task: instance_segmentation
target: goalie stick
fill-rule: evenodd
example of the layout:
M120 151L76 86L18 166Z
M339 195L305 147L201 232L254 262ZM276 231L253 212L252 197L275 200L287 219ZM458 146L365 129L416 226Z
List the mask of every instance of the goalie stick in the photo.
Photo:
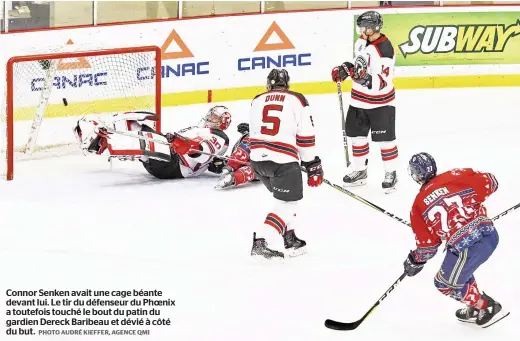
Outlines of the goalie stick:
M109 127L103 126L102 129L106 129L108 132L142 140L170 146L170 143L163 141L147 137L147 136L131 134L132 133L118 131ZM244 161L239 160L229 157L202 151L195 149L190 149L190 151L196 152L202 154L211 156L216 157L230 161L234 161L242 164L249 165L249 163ZM173 133L183 139L187 139L181 135L177 133Z
M357 328L381 303L395 288L406 276L406 273L403 273L383 295L365 314L362 318L354 322L341 322L329 319L325 320L325 327L330 329L346 331L347 330L353 330ZM494 217L492 220L495 221L520 207L520 203L515 205ZM508 316L509 312L494 323L493 324ZM484 328L491 326L492 324L485 327Z

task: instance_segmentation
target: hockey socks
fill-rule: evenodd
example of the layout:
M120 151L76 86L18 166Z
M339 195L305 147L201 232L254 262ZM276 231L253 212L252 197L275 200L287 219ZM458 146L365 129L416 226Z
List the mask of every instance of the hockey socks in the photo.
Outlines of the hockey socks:
M384 164L385 172L392 172L396 170L396 164L398 156L398 149L394 141L388 142L378 142L381 152L381 156Z
M365 137L352 137L352 144L353 164L356 171L360 171L366 169L367 159L369 152L369 148L368 139Z

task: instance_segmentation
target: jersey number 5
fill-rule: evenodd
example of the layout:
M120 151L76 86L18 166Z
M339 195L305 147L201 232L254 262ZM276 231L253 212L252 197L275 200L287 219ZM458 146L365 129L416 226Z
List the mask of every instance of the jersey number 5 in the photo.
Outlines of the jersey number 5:
M280 127L280 118L275 116L269 116L270 111L276 111L281 113L283 109L283 105L266 105L263 109L262 118L262 122L271 124L271 128L265 125L261 126L260 132L263 134L273 136L278 134Z

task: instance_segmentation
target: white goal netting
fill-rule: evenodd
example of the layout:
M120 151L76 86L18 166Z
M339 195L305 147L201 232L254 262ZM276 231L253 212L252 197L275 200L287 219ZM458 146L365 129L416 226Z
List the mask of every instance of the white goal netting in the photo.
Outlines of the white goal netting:
M95 114L99 117L119 112L139 110L160 114L160 70L160 50L157 46L102 50L80 51L21 56L11 58L6 64L5 99L2 111L1 121L3 136L0 148L2 155L1 175L10 178L13 172L11 163L18 160L59 155L73 151L79 151L72 131L78 119L84 115Z

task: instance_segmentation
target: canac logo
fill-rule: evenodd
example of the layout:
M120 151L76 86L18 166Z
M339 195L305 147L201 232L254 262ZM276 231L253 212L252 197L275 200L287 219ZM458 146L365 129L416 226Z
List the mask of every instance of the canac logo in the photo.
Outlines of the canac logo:
M456 53L487 52L503 52L510 38L514 37L520 34L520 19L516 23L507 27L503 24L442 26L431 25L425 26L415 26L409 33L409 41L399 45L401 52L405 58L410 54L414 54L420 52L424 54L437 53L445 53L452 52Z
M311 65L311 53L302 53L300 54L293 53L289 54L279 54L276 56L263 55L252 57L247 57L238 59L238 71L245 71L257 69L269 69L275 67L300 66L306 66ZM252 52L261 52L285 50L290 50L295 49L294 45L276 22L273 22ZM268 42L276 35L278 38L279 42Z
M108 84L106 78L109 72L105 71L94 72L91 65L86 58L82 57L77 58L65 58L57 61L56 71L53 75L49 70L51 61L47 60L43 60L39 61L40 66L46 71L45 77L32 78L31 83L31 91L42 91L46 85L52 82L52 86L58 89L75 88L98 86L103 86ZM70 45L74 44L70 38L66 44Z
M209 74L209 61L191 61L182 63L169 62L174 60L190 58L194 58L194 55L179 34L173 28L161 47L161 51L163 64L161 67L161 77L164 78L190 76ZM150 79L155 76L155 67L143 67L138 69L138 80Z

